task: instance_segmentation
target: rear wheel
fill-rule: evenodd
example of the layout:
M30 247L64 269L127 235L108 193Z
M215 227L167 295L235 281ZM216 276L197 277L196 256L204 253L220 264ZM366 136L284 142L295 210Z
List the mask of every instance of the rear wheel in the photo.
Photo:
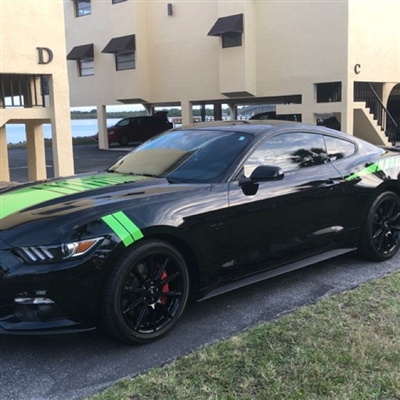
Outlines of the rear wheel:
M366 219L361 236L359 250L362 255L372 260L379 261L388 260L396 254L400 246L400 199L398 195L392 192L383 192L376 198L372 204Z
M172 329L178 321L186 305L189 291L189 276L184 259L176 249L167 243L160 241L148 241L142 240L133 246L122 255L111 272L105 287L102 311L103 320L106 330L115 338L130 343L147 343L158 339Z
M129 136L127 134L123 134L119 137L118 141L121 146L125 147L129 145Z

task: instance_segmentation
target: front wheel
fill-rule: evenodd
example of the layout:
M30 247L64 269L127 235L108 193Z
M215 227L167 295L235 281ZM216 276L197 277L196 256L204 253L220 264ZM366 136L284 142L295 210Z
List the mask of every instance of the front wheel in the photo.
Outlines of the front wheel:
M189 276L185 261L179 252L166 242L142 240L128 249L120 258L111 272L106 283L103 297L102 312L103 321L106 329L114 338L130 343L148 343L156 340L171 330L177 323L186 305L189 291Z
M375 261L381 261L388 260L396 254L400 246L400 199L398 195L392 192L383 192L373 202L366 218L361 235L359 250L361 255Z

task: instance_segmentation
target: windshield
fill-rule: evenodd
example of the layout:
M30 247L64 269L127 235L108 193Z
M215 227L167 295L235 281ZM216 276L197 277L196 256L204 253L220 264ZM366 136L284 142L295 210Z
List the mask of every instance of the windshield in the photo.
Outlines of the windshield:
M252 140L252 135L234 132L205 130L177 130L160 135L146 142L115 163L108 171L111 172L160 177L164 177L173 182L220 182L227 171L237 158L249 145Z

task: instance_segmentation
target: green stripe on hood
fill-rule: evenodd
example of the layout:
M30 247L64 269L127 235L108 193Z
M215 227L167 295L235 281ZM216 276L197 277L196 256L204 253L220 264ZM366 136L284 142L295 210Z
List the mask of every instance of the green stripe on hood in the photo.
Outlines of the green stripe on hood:
M124 183L139 181L147 178L142 176L128 175L118 175L107 173L90 176L82 178L74 177L68 179L44 183L20 189L16 189L1 195L0 196L0 220L12 214L33 206L61 197L87 191L116 185Z

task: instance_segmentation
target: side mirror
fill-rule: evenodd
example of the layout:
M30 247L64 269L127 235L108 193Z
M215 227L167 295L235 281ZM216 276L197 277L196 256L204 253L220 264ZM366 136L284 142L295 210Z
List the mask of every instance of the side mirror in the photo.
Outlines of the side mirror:
M254 183L257 182L271 181L282 180L284 176L284 172L281 168L276 166L263 165L258 167L254 170L250 176L249 180Z
M252 173L250 177L250 181L256 182L269 181L282 180L284 176L284 172L283 171L280 167L267 165L265 166L260 166L255 169Z
M260 166L255 169L250 176L250 178L246 178L238 182L242 189L245 195L255 195L257 192L259 187L258 182L263 182L281 180L284 178L284 174L283 170L279 167L274 166L270 166L264 165L266 166Z

